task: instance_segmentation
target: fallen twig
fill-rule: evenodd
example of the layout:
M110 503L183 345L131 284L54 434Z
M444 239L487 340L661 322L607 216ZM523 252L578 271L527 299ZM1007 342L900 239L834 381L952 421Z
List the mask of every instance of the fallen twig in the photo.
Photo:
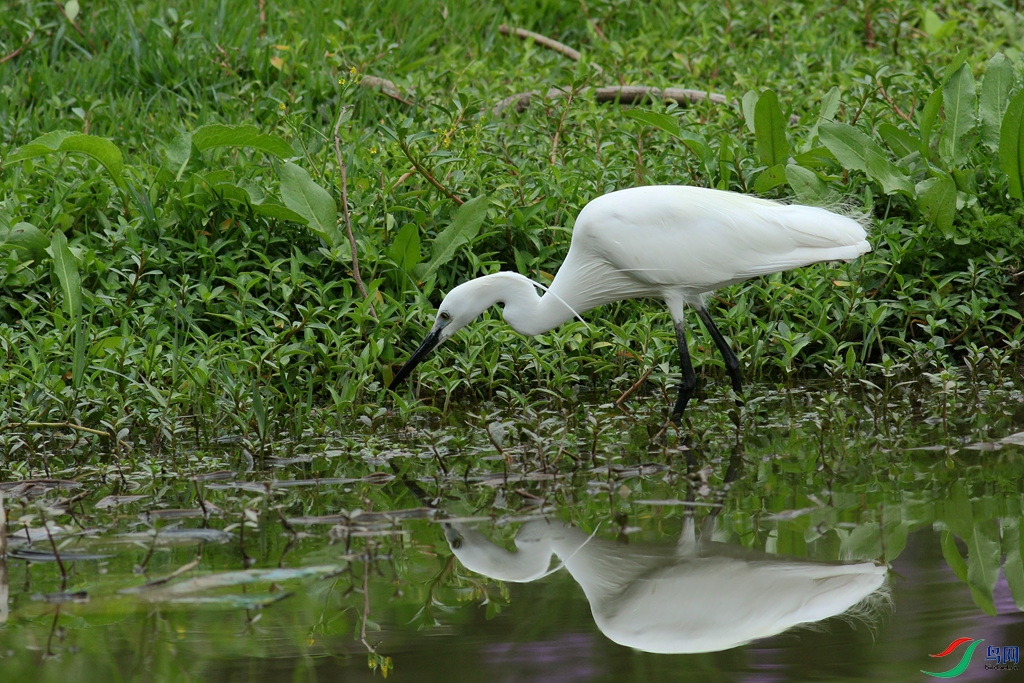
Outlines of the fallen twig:
M578 95L586 95L593 91L595 102L602 103L635 104L648 100L662 101L669 100L684 105L701 102L707 100L715 103L739 106L738 102L729 100L726 95L713 92L682 88L659 88L651 86L637 86L611 86L596 88L584 88L578 91ZM492 108L493 115L499 115L510 106L519 114L530 105L533 98L542 94L539 90L533 90L506 97ZM543 95L547 100L565 97L569 94L567 90L560 88L551 88ZM799 117L792 115L789 120L791 125L799 123Z
M348 208L347 179L347 167L343 160L340 148L340 125L348 107L342 107L335 125L333 133L334 146L337 162L339 166L341 178L342 208L345 226L350 246L352 263L353 278L364 299L369 299L369 295L364 284L360 273L357 249ZM373 303L369 300L369 310L372 317L376 320L378 319Z
M582 57L580 52L558 41L537 33L523 29L510 27L505 24L501 24L498 30L504 35L514 35L525 40L531 40L541 46L559 53L568 58L574 61L579 61ZM593 64L593 66L598 73L603 73L603 69L598 64Z
M413 106L414 102L404 97L399 88L391 81L387 79L375 76L364 75L360 80L360 85L380 92L406 105Z

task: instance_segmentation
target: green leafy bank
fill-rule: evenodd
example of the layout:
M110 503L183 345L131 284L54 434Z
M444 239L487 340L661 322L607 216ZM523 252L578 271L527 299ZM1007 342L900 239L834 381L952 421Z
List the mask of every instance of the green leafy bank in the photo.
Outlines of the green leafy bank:
M179 441L235 431L263 444L282 429L299 433L361 416L371 424L389 405L405 411L462 398L575 401L581 388L617 395L650 370L650 387L670 387L673 335L662 308L634 302L610 306L534 340L521 340L492 312L417 374L422 404L386 395L383 386L420 337L442 292L469 277L505 267L548 282L568 247L573 217L588 200L607 191L637 184L692 183L870 213L874 252L849 265L812 267L722 290L713 304L749 376L783 380L825 373L875 381L910 372L989 367L1001 376L1020 362L1024 117L1020 15L996 3L966 10L906 3L797 3L770 8L709 4L531 3L423 5L394 1L342 7L310 0L283 7L190 2L171 9L155 3L16 4L0 18L0 434L8 455L45 447L51 424L99 434L102 450L145 444L154 453ZM529 29L581 50L578 60L502 31L501 24ZM698 333L690 349L706 375L717 376L719 361ZM725 96L661 99L681 87ZM628 104L622 85L660 89Z

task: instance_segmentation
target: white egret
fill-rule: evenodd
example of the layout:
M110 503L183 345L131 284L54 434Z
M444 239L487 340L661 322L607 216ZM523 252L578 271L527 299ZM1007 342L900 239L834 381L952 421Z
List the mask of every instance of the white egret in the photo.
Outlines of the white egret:
M710 317L703 296L719 288L758 276L824 261L851 260L871 250L864 227L857 220L817 207L781 203L732 192L687 186L648 186L617 191L595 198L577 216L568 253L549 288L540 296L537 283L518 273L504 272L486 275L458 285L444 297L429 334L395 376L389 387L394 390L429 352L494 304L503 304L504 320L522 335L539 335L597 306L628 298L661 298L667 305L674 323L683 373L678 396L671 417L678 422L695 390L696 379L688 351L684 315L685 304L695 309L723 356L727 372L737 395L741 392L740 362Z

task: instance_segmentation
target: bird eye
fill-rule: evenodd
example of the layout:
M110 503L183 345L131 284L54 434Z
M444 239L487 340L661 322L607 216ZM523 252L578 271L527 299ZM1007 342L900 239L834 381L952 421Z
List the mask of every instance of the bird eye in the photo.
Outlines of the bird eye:
M442 311L439 313L439 317L441 320L448 321L451 319L451 314L447 311Z

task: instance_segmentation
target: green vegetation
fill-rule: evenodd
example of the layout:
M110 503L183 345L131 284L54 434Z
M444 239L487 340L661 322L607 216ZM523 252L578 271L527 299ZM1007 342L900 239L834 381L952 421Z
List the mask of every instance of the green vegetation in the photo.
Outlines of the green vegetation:
M0 555L0 654L13 679L38 677L41 657L59 654L45 674L59 681L68 669L127 679L137 670L201 679L218 665L287 654L298 673L334 657L407 672L416 630L464 623L518 609L529 633L561 627L551 614L584 613L566 581L516 603L508 586L470 574L455 563L439 525L409 519L434 514L392 475L407 475L454 516L496 518L492 537L511 544L515 520L545 512L605 538L671 538L691 513L734 546L824 560L855 557L919 567L907 540L919 533L962 583L963 603L993 615L1007 593L1024 610L1021 443L1022 275L1024 268L1024 16L1002 3L823 2L742 3L505 0L501 3L379 1L270 3L10 0L0 14L0 515L13 531ZM865 212L871 217L874 251L851 264L814 266L721 290L710 305L756 385L735 430L719 357L703 332L691 335L691 353L709 387L681 434L655 440L675 385L675 336L663 306L631 301L606 307L530 341L515 335L492 310L416 371L416 400L383 389L423 334L443 293L466 278L508 268L548 283L568 248L574 215L593 197L618 188L655 183L689 183ZM919 613L910 602L891 632L914 633L915 652L931 652L963 625L963 611ZM694 667L623 651L617 655L645 679L657 670L706 680L711 657ZM723 93L717 98L604 100L613 85ZM918 675L898 637L887 656L861 631L856 656ZM502 24L543 34L582 52L579 60L502 30ZM449 644L435 655L447 681L466 643ZM169 577L191 607L159 594ZM611 403L643 377L647 381L622 407Z
M101 448L117 452L134 445L156 453L187 438L236 432L260 446L275 434L336 426L357 415L372 424L389 405L406 414L462 398L570 398L581 388L617 395L650 369L652 387L670 387L674 336L662 307L633 302L610 306L530 342L516 337L493 311L418 372L421 404L386 396L383 387L419 337L442 293L467 278L504 267L547 282L567 249L573 216L590 199L609 190L644 183L692 183L816 203L843 204L872 215L874 253L848 266L818 266L722 290L713 304L749 375L774 380L819 374L876 380L909 371L944 372L968 364L1006 369L1019 361L1023 334L1018 294L1023 246L1024 118L1020 16L997 3L964 9L899 2L748 4L523 2L500 6L397 2L268 4L262 16L258 3L47 3L20 0L0 16L0 438L8 458L42 438L30 425L74 425L102 432ZM729 102L598 104L592 88L620 83L724 92ZM580 61L498 31L502 23L537 31L583 51ZM691 352L714 375L720 362L697 334ZM498 106L505 97L537 90L524 111ZM354 237L363 286L354 276L348 229Z

